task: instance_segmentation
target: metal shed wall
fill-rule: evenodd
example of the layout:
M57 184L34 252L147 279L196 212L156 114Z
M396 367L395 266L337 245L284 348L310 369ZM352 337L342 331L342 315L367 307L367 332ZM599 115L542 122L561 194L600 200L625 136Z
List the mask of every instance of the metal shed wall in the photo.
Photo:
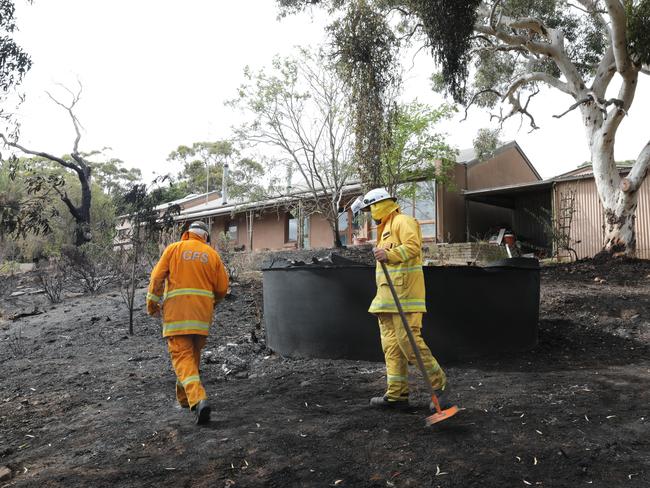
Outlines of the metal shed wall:
M592 257L602 249L604 238L604 213L597 192L594 178L582 179L556 182L553 195L554 213L557 217L560 207L561 195L574 189L576 193L575 213L573 217L571 228L571 239L582 241L574 246L579 258ZM650 259L650 180L646 179L639 190L639 199L636 217L637 247L637 257L646 259Z

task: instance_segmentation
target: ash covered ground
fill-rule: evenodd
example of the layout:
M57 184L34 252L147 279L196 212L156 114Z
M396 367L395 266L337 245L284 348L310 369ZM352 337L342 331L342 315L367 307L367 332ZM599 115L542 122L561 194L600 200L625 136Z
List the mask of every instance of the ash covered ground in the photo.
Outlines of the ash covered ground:
M418 375L412 375L413 409L402 414L368 409L368 399L384 390L383 363L286 359L269 352L264 343L261 279L253 272L232 286L232 296L221 304L203 358L202 375L213 406L213 422L204 428L195 427L188 412L175 407L174 378L158 321L144 315L144 289L140 289L134 336L127 334L127 314L118 291L108 291L96 296L68 296L62 304L49 305L29 274L2 280L0 336L0 486L33 487L113 486L272 487L487 487L548 486L650 487L650 262L632 260L614 263L589 261L543 268L539 346L530 352L445 364L462 411L453 419L428 429L423 427L427 400Z

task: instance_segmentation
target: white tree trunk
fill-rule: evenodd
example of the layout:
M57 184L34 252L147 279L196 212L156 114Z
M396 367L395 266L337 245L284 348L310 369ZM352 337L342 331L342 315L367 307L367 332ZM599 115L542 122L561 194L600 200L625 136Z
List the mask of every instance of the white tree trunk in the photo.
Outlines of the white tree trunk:
M614 134L609 135L601 128L594 131L591 141L591 153L595 180L600 200L603 206L605 219L604 226L604 239L603 250L614 256L634 256L636 251L635 215L638 202L638 185L631 185L629 178L621 178L614 157Z

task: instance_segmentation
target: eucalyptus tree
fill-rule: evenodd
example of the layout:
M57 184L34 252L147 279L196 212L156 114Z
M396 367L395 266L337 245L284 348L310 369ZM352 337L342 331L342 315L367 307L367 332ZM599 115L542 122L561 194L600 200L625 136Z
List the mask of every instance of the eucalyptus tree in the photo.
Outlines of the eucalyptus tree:
M568 109L560 117L573 110L578 110L590 152L597 189L605 214L605 232L603 249L610 254L635 254L635 214L638 203L638 191L650 168L650 141L638 141L642 148L629 173L624 176L619 172L614 157L617 130L632 107L640 76L650 74L650 0L469 0L461 2L454 0L375 0L372 7L396 18L391 25L407 40L418 42L430 50L436 64L440 67L439 80L453 98L469 107L474 105L495 110L494 117L501 123L513 116L519 116L528 121L532 131L538 127L534 114L535 97L543 85L569 97ZM321 5L335 11L345 12L348 5L362 0L277 0L285 12L294 12L312 5Z
M227 140L215 140L217 141L196 142L189 146L182 145L170 153L168 161L174 163L180 163L182 167L176 178L176 185L187 193L200 193L219 190L223 187L224 168L228 166L227 183L229 196L235 198L241 197L250 198L257 196L261 190L260 181L264 173L263 165L253 159L243 156L233 141Z
M13 0L0 0L0 99L3 103L0 106L0 118L4 123L4 125L13 125L12 132L15 137L17 134L17 125L11 124L13 117L12 111L8 110L5 104L8 94L21 83L25 75L31 67L32 62L30 57L16 41L14 37L17 27L15 13L15 5Z

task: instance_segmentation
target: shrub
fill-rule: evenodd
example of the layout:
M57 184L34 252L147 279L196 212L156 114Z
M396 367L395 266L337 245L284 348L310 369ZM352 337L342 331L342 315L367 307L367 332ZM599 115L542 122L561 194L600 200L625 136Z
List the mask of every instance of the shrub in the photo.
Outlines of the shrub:
M36 264L35 269L37 280L43 288L47 296L51 303L57 303L61 302L61 296L65 279L65 275L61 261L57 258L51 258L50 260L46 261L41 260Z

